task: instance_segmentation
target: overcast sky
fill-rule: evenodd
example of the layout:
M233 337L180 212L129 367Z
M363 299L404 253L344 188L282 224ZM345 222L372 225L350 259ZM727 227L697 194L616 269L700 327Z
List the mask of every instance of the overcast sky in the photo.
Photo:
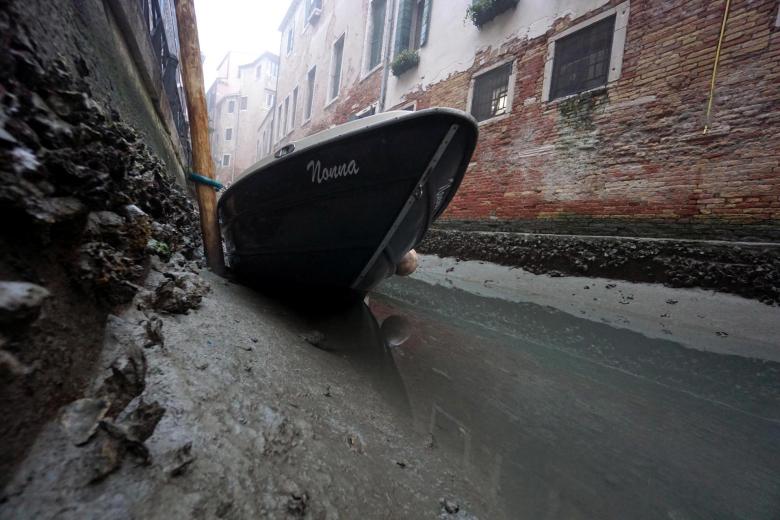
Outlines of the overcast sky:
M201 51L206 57L204 68L205 89L209 88L215 79L217 66L228 51L235 51L256 56L265 51L269 51L278 54L280 41L279 26L291 0L195 0L196 13Z

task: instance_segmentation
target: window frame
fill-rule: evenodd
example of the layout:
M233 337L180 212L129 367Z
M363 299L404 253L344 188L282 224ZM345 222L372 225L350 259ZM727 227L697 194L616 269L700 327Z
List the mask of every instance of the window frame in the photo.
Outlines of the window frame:
M233 99L229 99L227 103L228 103L227 109L227 113L235 113L235 100Z
M240 111L244 111L248 110L248 96L241 96L239 99L239 109Z
M387 26L389 5L387 0L371 0L369 4L369 9L367 19L367 24L365 48L366 50L364 68L364 76L368 76L372 72L380 68L382 64L385 44L385 34L387 30ZM376 27L374 16L374 6L380 1L384 2L384 9L382 29L379 39L378 61L372 65L371 60L374 49L373 45Z
M290 56L294 50L294 20L291 20L290 24L287 30L287 36L285 44L286 52L286 56Z
M229 167L232 159L231 154L223 154L222 160L221 163L221 167ZM227 163L226 165L225 160L227 157Z
M610 84L618 80L622 73L622 66L628 22L630 11L630 0L626 1L612 8L606 10L552 36L548 41L548 47L544 71L542 102L552 102L580 95L584 93L608 88ZM551 99L553 80L555 49L556 42L613 16L615 17L606 83L601 86Z
M228 126L225 130L224 137L224 141L232 141L233 139L233 128Z
M331 62L329 78L328 93L328 101L326 105L329 105L339 97L342 85L341 77L343 73L343 61L346 33L343 33L334 40L331 49ZM340 41L341 45L341 50L339 58L338 78L336 78L335 69L335 53ZM336 87L336 91L334 95L334 83ZM339 81L333 81L336 79Z
M517 70L517 59L513 56L485 67L475 72L472 76L469 87L466 112L472 115L472 109L476 83L479 78L501 67L511 64L511 70L507 78L507 93L506 112L478 121L478 126L480 126L502 120L511 116L514 97L514 93Z
M290 124L290 128L288 133L292 133L295 129L296 123L296 117L298 101L299 93L299 87L300 86L296 85L293 90L291 96L292 96L291 111Z
M314 100L314 95L316 88L316 72L317 66L313 65L307 72L306 79L306 97L304 105L302 127L311 120L313 114Z

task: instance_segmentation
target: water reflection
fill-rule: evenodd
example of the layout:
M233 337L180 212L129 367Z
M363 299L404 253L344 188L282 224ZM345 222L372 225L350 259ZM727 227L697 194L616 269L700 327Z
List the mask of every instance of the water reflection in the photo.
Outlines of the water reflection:
M390 297L372 297L371 308L378 320L405 315L412 334L393 354L409 397L416 431L429 436L433 446L473 483L475 493L482 501L477 516L491 518L672 518L677 519L774 518L780 508L780 467L770 461L780 460L780 366L774 363L686 349L671 341L650 338L532 304L511 304L405 279L385 287Z
M384 285L385 295L372 296L371 303L307 316L307 325L321 334L315 346L345 358L392 406L398 421L409 420L420 438L409 445L428 446L473 485L472 512L483 518L535 518L673 519L770 518L780 510L780 469L770 461L780 460L780 365L774 363L687 349L671 341L650 338L532 304L511 304L409 280Z

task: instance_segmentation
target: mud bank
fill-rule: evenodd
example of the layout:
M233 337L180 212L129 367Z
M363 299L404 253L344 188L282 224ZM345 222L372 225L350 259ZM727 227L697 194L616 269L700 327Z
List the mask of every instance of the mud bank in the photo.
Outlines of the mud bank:
M311 317L206 272L194 273L191 263L175 260L166 264L154 261L144 288L125 312L110 317L97 375L85 391L46 424L31 451L4 492L0 508L2 518L235 518L319 518L423 518L472 519L474 506L486 499L434 444L429 435L412 428L408 400L377 321L364 304L326 317ZM194 305L168 307L172 280L180 290L175 301Z
M132 300L147 272L151 254L167 258L177 253L192 261L200 254L197 215L190 200L133 128L121 121L118 113L97 102L83 77L91 74L86 64L62 58L48 62L38 59L43 53L7 9L0 13L0 69L4 70L0 83L0 300L0 413L4 418L0 431L0 486L8 479L35 437L37 430L63 405L78 397L92 374L101 348L106 315Z
M417 250L421 253L468 260L481 260L524 269L535 274L587 276L609 278L640 282L661 283L672 287L713 289L759 300L769 304L780 304L780 244L763 244L604 237L483 232L431 229Z

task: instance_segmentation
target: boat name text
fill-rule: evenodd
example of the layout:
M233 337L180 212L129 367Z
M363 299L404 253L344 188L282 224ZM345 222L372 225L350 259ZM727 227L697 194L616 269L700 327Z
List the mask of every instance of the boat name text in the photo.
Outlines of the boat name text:
M319 160L312 160L307 163L306 169L311 172L312 183L320 184L330 180L351 175L355 175L360 171L355 160L351 160L347 163L323 168Z

